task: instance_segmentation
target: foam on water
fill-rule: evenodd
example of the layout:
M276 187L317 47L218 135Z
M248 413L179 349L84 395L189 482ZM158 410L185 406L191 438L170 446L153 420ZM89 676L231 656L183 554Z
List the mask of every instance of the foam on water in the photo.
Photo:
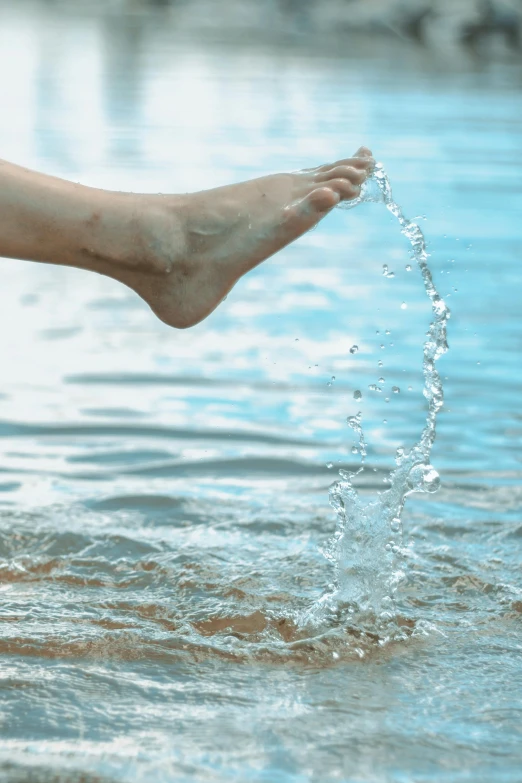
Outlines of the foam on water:
M374 173L356 200L342 203L344 208L351 208L364 201L381 202L397 218L401 231L411 244L413 256L419 267L426 292L431 302L433 318L428 330L423 352L424 394L428 403L426 423L419 439L409 450L397 449L396 466L389 474L389 488L370 501L361 497L353 484L353 478L364 470L366 452L361 413L348 417L347 422L358 436L362 465L358 472L339 471L341 479L330 488L330 503L337 513L337 530L323 553L333 565L334 578L327 592L305 615L305 623L321 624L328 620L337 621L348 614L359 627L378 631L381 639L396 638L402 634L395 606L396 590L404 576L401 557L403 544L402 513L407 495L416 492L436 492L440 485L440 476L430 463L431 451L436 435L436 417L443 405L443 386L435 363L447 350L447 322L451 313L435 286L428 264L429 257L424 236L419 226L405 217L400 206L394 201L389 180L382 165L377 163Z

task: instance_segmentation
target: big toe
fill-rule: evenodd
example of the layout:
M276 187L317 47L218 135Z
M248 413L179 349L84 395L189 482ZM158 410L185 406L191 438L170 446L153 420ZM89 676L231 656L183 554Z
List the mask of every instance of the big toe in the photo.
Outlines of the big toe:
M323 186L313 190L298 202L287 208L284 222L285 232L289 231L291 235L297 236L313 227L335 207L341 199L341 195L330 187Z
M370 149L364 146L361 146L356 152L354 157L373 157L372 152Z
M330 187L320 187L315 189L303 199L299 206L302 213L310 214L311 215L315 213L321 216L337 206L342 196Z

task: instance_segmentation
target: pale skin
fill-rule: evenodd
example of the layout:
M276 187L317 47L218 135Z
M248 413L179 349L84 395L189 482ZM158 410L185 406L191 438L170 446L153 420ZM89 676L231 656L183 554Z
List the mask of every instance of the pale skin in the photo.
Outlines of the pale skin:
M312 228L342 201L356 198L375 164L369 149L362 147L353 157L298 172L273 175L201 192L168 196L113 192L92 188L32 171L0 160L0 256L76 267L112 277L128 286L144 299L159 318L172 327L188 328L203 320L218 306L240 277Z

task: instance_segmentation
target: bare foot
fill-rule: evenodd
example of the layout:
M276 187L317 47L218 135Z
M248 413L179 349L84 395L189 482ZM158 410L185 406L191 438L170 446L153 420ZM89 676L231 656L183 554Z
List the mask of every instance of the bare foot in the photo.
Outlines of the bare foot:
M140 245L147 249L142 264L99 269L131 287L144 299L159 318L169 325L179 328L187 328L201 321L215 309L241 276L313 227L342 200L351 200L359 195L361 186L373 168L374 162L370 150L362 147L353 158L290 174L279 174L198 193L168 197L143 196Z

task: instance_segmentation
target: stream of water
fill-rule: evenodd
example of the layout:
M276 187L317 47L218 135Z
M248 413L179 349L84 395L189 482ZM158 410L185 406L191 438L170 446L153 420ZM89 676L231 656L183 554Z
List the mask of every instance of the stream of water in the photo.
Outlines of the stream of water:
M364 471L366 448L361 413L349 416L346 422L358 435L362 467L355 473L340 469L341 480L331 486L330 503L337 515L337 530L324 553L334 568L334 581L328 592L305 615L305 622L332 621L338 623L343 615L372 633L380 634L379 643L408 637L395 610L395 593L404 577L401 558L403 546L402 513L407 495L416 492L435 493L440 487L440 476L430 463L432 447L435 440L437 415L444 403L443 384L434 362L447 352L447 322L451 313L435 286L428 262L429 256L424 235L418 224L406 218L401 208L393 198L391 184L382 164L377 164L372 176L363 187L359 199L340 205L347 210L365 202L383 203L398 222L402 233L410 241L412 260L418 265L426 292L432 307L433 319L429 326L423 348L424 395L428 408L427 419L418 442L407 449L400 447L396 453L396 467L384 480L390 487L378 493L375 499L361 498L352 480ZM393 393L400 393L399 387L393 387ZM356 390L354 397L359 398L362 394Z

